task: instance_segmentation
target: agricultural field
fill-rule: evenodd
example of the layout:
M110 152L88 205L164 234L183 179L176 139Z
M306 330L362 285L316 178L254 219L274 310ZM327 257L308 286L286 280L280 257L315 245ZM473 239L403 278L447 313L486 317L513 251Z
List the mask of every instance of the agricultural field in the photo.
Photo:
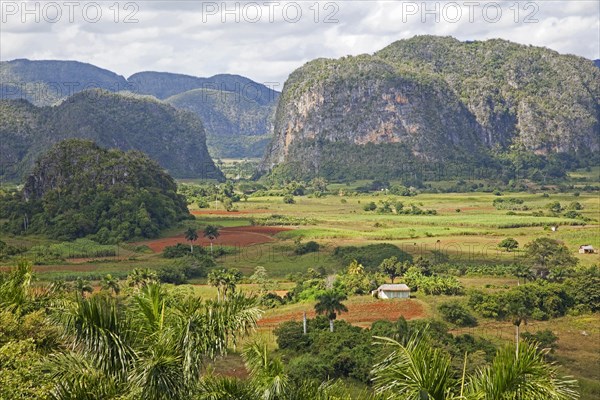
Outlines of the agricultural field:
M353 190L364 183L350 185L330 184L326 193L293 196L293 203L287 203L281 193L251 195L234 203L233 211L225 211L222 200L208 201L209 207L199 208L194 201L187 201L193 218L163 232L158 238L103 245L87 239L79 239L73 242L61 242L41 236L6 236L1 239L8 245L26 249L23 255L34 262L33 268L38 284L48 281L87 279L97 291L105 274L124 280L134 269L147 268L158 272L178 267L178 259L164 258L165 250L180 243L187 249L192 246L210 255L212 245L217 266L242 273L238 291L259 296L264 289L250 278L258 266L263 267L270 281L269 290L282 298L294 291L300 276L310 271L319 271L326 281L332 281L348 267L348 259L339 256L337 248L387 244L395 246L414 260L421 257L452 271L464 271L455 274L465 291L456 296L433 295L417 292L408 300L378 300L367 294L358 295L350 294L345 304L348 310L340 315L339 319L365 329L378 320L442 320L438 308L449 301L468 302L470 289L490 293L501 293L519 285L519 279L503 270L504 266L525 262L525 244L541 237L555 239L566 246L582 268L598 265L599 254L578 254L579 246L586 244L600 249L600 206L597 192L567 192L547 191L510 193L420 193L409 196L392 195L384 191L360 193ZM600 392L600 315L596 313L574 313L546 320L531 320L522 326L523 332L533 333L550 329L558 338L552 358L561 365L561 372L575 376L579 380L583 400L596 399ZM304 314L310 319L314 318L315 298L309 296L303 300L265 307L255 335L265 340L271 349L277 349L276 328L285 321L301 321ZM479 324L473 327L448 326L453 335L468 334L500 345L514 341L514 327L510 321L487 317L474 312ZM242 359L236 351L216 363L217 370L225 376L246 377ZM218 290L210 284L205 272L186 279L191 291L204 298L215 298ZM510 237L518 241L518 247L508 251L497 246L502 240ZM318 242L318 250L300 254L297 247L310 242ZM218 237L212 239L203 235L205 226L215 226L219 231ZM517 211L504 208L497 199L509 199L519 205ZM578 218L570 218L564 214L577 202ZM197 231L199 237L191 242L184 233L190 229ZM563 210L549 213L549 204L559 202ZM0 267L8 271L13 259L5 258ZM419 211L403 214L395 209ZM371 202L376 206L374 210L366 211ZM348 382L360 389L362 383ZM393 211L384 210L387 203ZM187 181L186 186L199 183Z

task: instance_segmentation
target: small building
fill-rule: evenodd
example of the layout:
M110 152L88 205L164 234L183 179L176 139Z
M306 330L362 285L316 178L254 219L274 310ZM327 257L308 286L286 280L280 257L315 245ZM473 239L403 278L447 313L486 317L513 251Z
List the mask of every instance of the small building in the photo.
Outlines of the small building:
M377 289L372 292L373 295L380 299L405 298L410 298L410 288L405 284L383 284Z
M551 230L554 232L556 232L558 230L558 226L551 226Z
M595 250L592 245L581 245L579 248L579 253L582 254L594 254L595 252Z

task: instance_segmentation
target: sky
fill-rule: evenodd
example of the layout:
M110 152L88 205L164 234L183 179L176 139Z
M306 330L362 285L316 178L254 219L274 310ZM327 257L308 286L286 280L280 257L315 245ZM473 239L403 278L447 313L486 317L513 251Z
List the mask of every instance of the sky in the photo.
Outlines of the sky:
M539 46L592 59L600 59L600 0L582 1L380 1L372 0L316 1L171 1L14 1L0 0L0 60L4 61L18 58L75 60L89 63L108 69L126 77L138 71L163 71L200 76L228 73L243 75L262 83L270 83L279 91L290 72L311 60L320 57L332 58L374 52L397 40L423 34L453 36L460 40L480 40L499 38Z

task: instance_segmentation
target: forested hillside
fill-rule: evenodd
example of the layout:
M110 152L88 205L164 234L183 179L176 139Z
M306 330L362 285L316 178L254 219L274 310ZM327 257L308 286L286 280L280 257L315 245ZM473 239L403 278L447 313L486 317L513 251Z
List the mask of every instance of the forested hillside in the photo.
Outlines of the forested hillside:
M161 230L189 217L185 199L176 193L177 189L175 182L157 163L138 151L127 152L103 149L90 141L72 139L58 143L38 158L21 191L5 194L1 200L0 218L7 219L2 228L6 231L19 234L28 233L44 234L54 238L71 239L88 236L102 243L119 242L137 237L157 237Z
M138 150L145 153L176 177L222 179L222 174L215 166L206 148L204 129L200 120L192 113L178 110L154 99L122 95L96 89L75 94L57 106L37 108L22 100L0 100L0 142L2 169L1 174L4 179L16 180L28 173L35 158L54 143L67 138L80 138L91 139L101 146L118 148L124 150Z
M74 61L48 60L36 60L19 59L0 63L0 99L24 99L38 106L52 105L69 96L83 90L95 88L115 91L129 90L129 84L124 77L110 71L85 63Z

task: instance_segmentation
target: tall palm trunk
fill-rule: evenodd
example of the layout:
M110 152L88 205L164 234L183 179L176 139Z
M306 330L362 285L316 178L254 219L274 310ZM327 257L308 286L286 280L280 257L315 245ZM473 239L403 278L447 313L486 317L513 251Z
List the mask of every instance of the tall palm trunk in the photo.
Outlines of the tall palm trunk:
M520 330L520 322L519 324L515 324L516 328L515 336L516 352L517 357L519 353Z
M333 334L334 330L334 320L332 319L329 320L330 328L330 332L332 332Z

